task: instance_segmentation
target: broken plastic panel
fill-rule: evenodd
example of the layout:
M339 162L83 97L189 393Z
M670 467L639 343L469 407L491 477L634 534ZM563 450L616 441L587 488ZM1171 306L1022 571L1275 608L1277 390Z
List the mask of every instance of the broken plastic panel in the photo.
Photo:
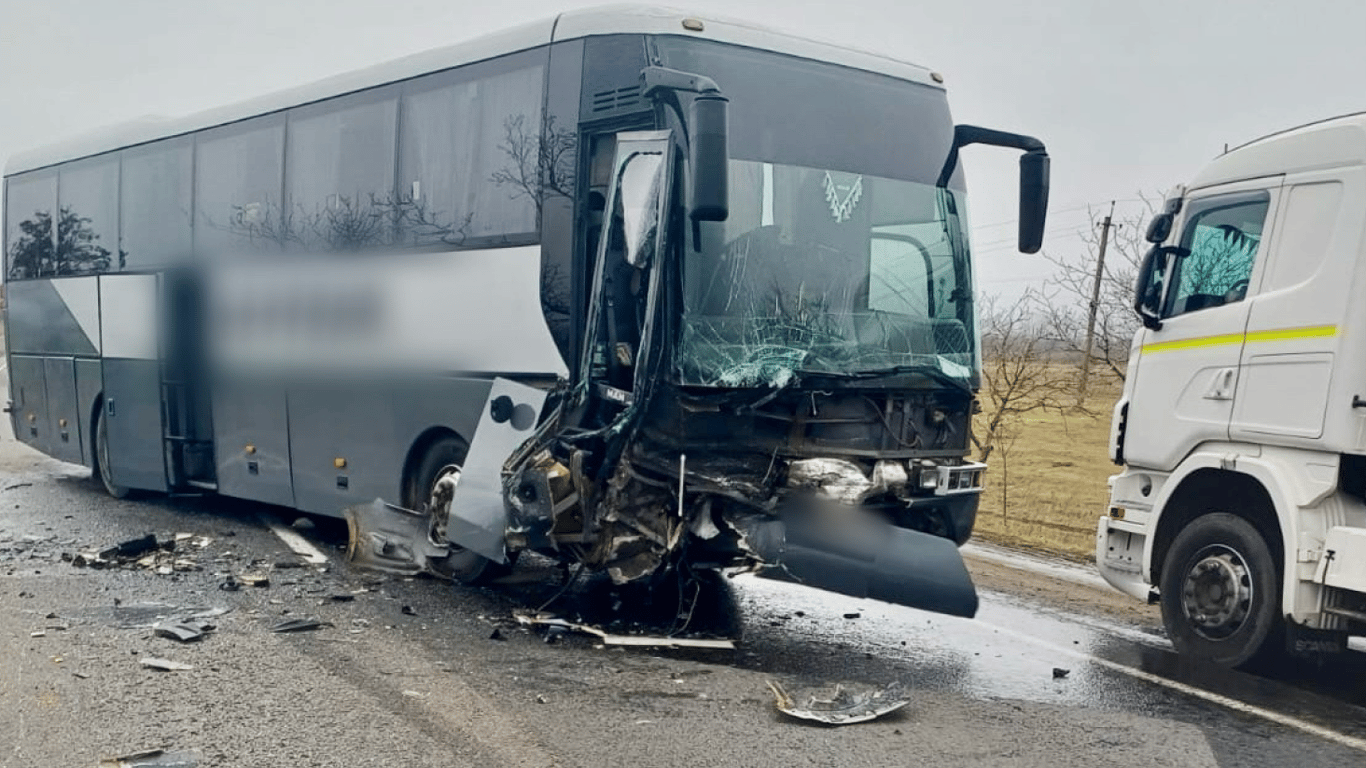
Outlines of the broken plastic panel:
M847 514L847 509L817 507L809 510L792 510L785 520L762 518L744 526L745 544L768 565L757 574L765 578L787 581L861 598L865 597L915 608L969 618L975 615L978 605L977 593L957 547L952 540L891 525L868 516Z
M904 707L910 700L899 681L882 688L855 693L850 692L841 685L836 685L834 694L828 700L809 695L804 703L800 704L776 681L769 681L768 686L775 696L775 706L784 713L792 717L832 725L844 725L870 721Z

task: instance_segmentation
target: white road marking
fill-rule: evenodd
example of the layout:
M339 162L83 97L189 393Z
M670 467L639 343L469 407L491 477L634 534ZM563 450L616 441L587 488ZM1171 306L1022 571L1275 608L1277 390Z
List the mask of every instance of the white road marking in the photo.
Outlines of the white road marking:
M980 542L971 542L962 546L959 550L967 557L971 557L1034 573L1055 579L1090 587L1109 592L1114 590L1099 574L1093 567L1087 567L1068 561L1031 555Z
M1222 706L1235 711L1264 719L1347 747L1366 752L1366 740L1345 734L1296 718L1176 681L1050 642L1018 631L976 619L977 623L1016 637L1053 652L1095 665Z
M294 552L299 555L307 562L314 565L321 565L328 563L328 558L319 550L295 531L282 525L277 519L263 514L258 514L258 518L265 525Z

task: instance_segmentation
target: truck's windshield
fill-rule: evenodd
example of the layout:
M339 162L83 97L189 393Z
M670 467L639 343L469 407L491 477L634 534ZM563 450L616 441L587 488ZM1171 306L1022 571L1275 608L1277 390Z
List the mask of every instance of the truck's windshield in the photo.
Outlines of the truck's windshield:
M778 386L800 373L850 375L919 367L975 386L977 380L972 277L959 176L945 189L934 186L952 141L952 124L942 90L864 71L706 41L661 36L653 43L663 64L713 77L731 101L730 213L727 222L702 224L700 248L688 247L684 257L684 315L674 363L682 384L727 387Z

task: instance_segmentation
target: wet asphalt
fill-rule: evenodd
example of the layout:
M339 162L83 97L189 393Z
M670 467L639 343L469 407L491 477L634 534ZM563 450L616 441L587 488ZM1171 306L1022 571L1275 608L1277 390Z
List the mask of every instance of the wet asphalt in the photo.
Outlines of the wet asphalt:
M1298 667L1253 675L1189 667L1176 658L1157 627L1081 615L1006 589L984 591L977 619L957 619L750 578L703 580L651 599L582 577L563 587L565 573L547 561L528 557L505 584L480 589L354 570L344 562L345 528L339 521L309 520L299 531L329 557L322 568L305 567L261 522L261 514L294 521L288 510L217 498L108 499L83 469L40 458L7 439L0 442L0 766L75 766L154 747L185 751L194 764L243 766L658 765L1219 765L1224 766L1361 765L1366 756L1351 740L1366 744L1366 668L1359 653L1327 669ZM871 723L835 728L807 725L775 712L769 679L798 694L868 689L900 680L910 694L906 708ZM516 624L512 614L544 607L558 616L600 624L618 632L738 637L736 650L618 649L578 633L551 636ZM202 548L187 539L160 560L170 572L134 566L99 569L78 566L62 558L146 534L203 536ZM183 644L152 634L152 621L206 610L217 629L198 642ZM315 631L273 634L271 627L294 617L325 622ZM191 665L188 671L160 672L141 665L150 656ZM252 573L268 576L269 586L220 587Z

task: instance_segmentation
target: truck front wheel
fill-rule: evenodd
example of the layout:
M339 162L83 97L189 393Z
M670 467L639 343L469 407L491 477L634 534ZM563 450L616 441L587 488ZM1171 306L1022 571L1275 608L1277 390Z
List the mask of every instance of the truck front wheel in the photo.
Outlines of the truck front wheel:
M1197 518L1178 533L1164 561L1160 580L1161 610L1167 634L1180 654L1232 668L1270 660L1284 651L1284 624L1281 609L1279 569L1262 535L1248 521L1229 513L1213 513Z

